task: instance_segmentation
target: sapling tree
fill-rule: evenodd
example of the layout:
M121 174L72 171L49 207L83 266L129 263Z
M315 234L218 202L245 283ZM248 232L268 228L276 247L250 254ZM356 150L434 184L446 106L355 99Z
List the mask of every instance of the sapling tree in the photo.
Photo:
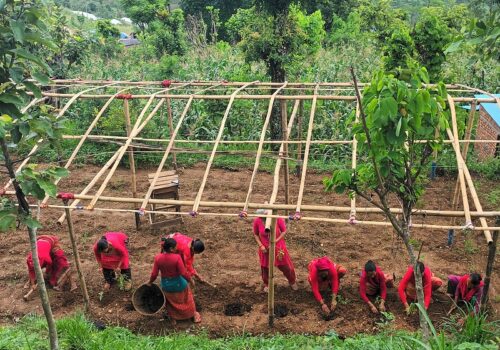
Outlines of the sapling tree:
M367 200L372 205L381 209L406 247L411 264L414 268L418 303L424 307L424 298L421 272L416 268L417 258L411 242L411 225L412 213L417 202L423 194L426 174L433 150L440 148L445 131L448 125L445 100L446 96L445 86L441 83L432 86L426 85L429 81L426 69L413 67L399 74L399 79L382 71L375 73L372 80L364 89L362 96L359 92L353 68L351 71L355 85L360 114L359 121L354 123L352 130L358 142L358 163L355 169L347 168L338 169L328 178L324 180L326 190L357 195ZM419 321L424 335L428 334L428 328L422 313ZM402 214L398 215L389 210L396 202L402 210Z
M58 349L58 341L56 328L45 286L43 274L39 263L36 245L36 229L41 226L32 215L27 197L32 196L42 200L47 194L52 196L56 195L55 179L66 174L66 169L48 168L40 170L34 165L27 164L22 170L16 172L15 166L25 159L18 151L38 143L41 149L48 145L56 145L61 139L62 125L45 109L34 109L21 112L21 107L31 99L26 91L31 91L37 98L41 97L41 92L35 81L44 84L49 82L48 76L49 68L42 58L33 53L40 47L51 47L52 45L47 36L47 29L44 23L45 8L40 0L0 0L0 162L0 166L3 167L9 178L15 191L15 199L3 196L0 203L0 230L5 231L15 228L16 224L27 226L33 258L38 289L48 326L51 349Z

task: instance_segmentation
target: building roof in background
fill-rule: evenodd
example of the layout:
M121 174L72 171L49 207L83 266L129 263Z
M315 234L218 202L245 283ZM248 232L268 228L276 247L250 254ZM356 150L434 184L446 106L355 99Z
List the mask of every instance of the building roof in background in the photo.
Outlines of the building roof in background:
M139 40L135 38L129 38L131 37L124 39L119 39L119 42L123 44L126 47L137 45L141 44Z
M480 103L480 104L492 118L496 123L496 124L500 126L500 105L499 107L497 103ZM484 94L478 94L480 95L475 95L476 98L491 98L491 96ZM494 94L495 97L500 97L500 94Z

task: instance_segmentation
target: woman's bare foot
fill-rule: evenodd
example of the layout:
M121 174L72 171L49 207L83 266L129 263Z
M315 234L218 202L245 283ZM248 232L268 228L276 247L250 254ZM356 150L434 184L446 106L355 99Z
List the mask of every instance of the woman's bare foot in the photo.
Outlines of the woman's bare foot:
M193 319L194 317L194 323L200 323L201 321L201 315L197 312L195 312Z

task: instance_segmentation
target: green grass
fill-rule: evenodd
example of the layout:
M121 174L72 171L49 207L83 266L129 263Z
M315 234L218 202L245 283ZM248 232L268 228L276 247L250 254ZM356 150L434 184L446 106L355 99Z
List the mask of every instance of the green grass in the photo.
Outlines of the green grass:
M137 335L133 334L130 330L119 327L110 327L100 331L95 328L93 324L80 315L75 315L57 321L58 332L61 349L84 350L158 349L198 349L202 350L221 349L366 349L395 349L435 349L422 345L420 334L403 332L387 332L374 335L361 335L343 340L332 330L323 336L297 335L251 336L244 334L236 335L232 337L211 339L205 334L190 335L185 333L168 334L162 337ZM35 316L25 316L16 326L0 328L0 349L4 350L25 349L48 349L46 322L43 318ZM467 333L453 332L454 338L447 338L443 334L435 335L435 339L431 339L431 345L438 337L446 349L495 349L493 342L498 331L494 332L496 325L487 321L485 316L478 321L469 320ZM471 343L472 339L479 343Z

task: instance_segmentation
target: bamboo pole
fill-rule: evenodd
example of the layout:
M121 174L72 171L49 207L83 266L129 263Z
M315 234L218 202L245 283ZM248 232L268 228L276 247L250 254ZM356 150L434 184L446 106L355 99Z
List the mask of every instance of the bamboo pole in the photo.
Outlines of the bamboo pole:
M352 144L353 140L311 140L311 144L336 144L343 145ZM297 144L297 145L306 143L306 141L292 140L285 141L283 140L264 140L264 144ZM219 144L258 144L259 140L220 140ZM97 135L89 135L87 139L103 139L122 140L126 140L129 138L125 136ZM175 143L188 143L211 144L215 143L215 140L196 140L174 139ZM151 138L133 137L134 141L156 142L163 143L168 143L170 139L156 138ZM500 140L495 139L487 140L461 139L458 143L500 143ZM63 139L79 139L83 137L83 135L63 135ZM426 143L431 140L415 140L415 143ZM449 140L443 140L443 144L450 144L453 142Z
M250 180L246 198L245 201L245 205L243 209L244 212L247 212L248 208L248 203L250 200L253 188L253 184L259 167L261 155L262 153L265 137L270 120L272 113L274 105L275 98L282 90L287 84L286 81L280 88L276 89L271 98L268 107L268 109L261 132L257 152L255 157L254 168Z
M302 134L303 130L302 126L304 111L304 101L300 99L300 106L297 125L297 139L299 143L297 146L297 160L296 173L297 177L300 177L302 172L302 143L303 143L307 142L305 140L301 140L302 138Z
M131 142L132 142L132 138L139 134L142 129L143 129L156 113L163 104L165 99L160 100L159 102L145 120L142 123L142 120L154 99L155 98L151 97L148 102L143 109L141 113L137 119L131 132L131 137L128 138L124 146L120 147L118 151L117 150L118 155L115 161L108 174L101 185L94 197L91 201L87 208L91 210L99 199L117 168L125 152L128 148Z
M314 123L314 119L317 101L318 93L318 86L317 86L314 93L314 98L312 102L310 115L308 128L304 154L304 159L298 196L297 200L296 213L300 213L305 183L310 147Z
M113 85L114 84L110 84L100 87L87 89L80 92L72 96L70 100L66 104L57 115L55 119L59 119L73 103L85 93L94 90L99 89ZM19 166L16 170L16 174L23 169L25 165L29 162L30 157L36 152L44 140L40 139L34 146L26 158ZM12 183L12 179L11 178L3 188L4 191L8 189ZM25 108L31 107L31 104Z
M167 101L167 112L168 124L170 136L171 140L173 137L175 140L175 136L173 136L174 129L173 126L173 120L171 104L171 99L167 97L166 103ZM173 153L173 166L176 171L178 170L177 166L177 162L176 153ZM174 142L173 147L175 147L175 143Z
M356 171L357 163L357 147L358 141L357 143L356 135L353 136L352 147L352 163L351 167L354 173L355 169ZM356 216L356 195L354 192L351 197L351 205L350 220L354 220ZM355 119L355 123L357 123L358 122L360 113L359 102L357 102L356 105Z
M199 205L206 183L211 166L215 157L216 151L223 134L224 128L230 112L233 103L238 93L247 87L258 82L255 81L253 82L247 83L233 92L230 96L229 102L224 115L222 119L221 123L216 140L212 152L208 161L207 165L200 187L198 191L192 211L195 216L198 211Z
M484 287L482 297L482 301L483 305L486 305L488 301L488 297L489 289L491 281L491 276L495 260L498 238L499 234L499 230L495 230L493 234L493 240L489 243L486 270L484 282ZM500 216L496 218L496 225L500 227Z
M80 193L80 196L85 196L90 191L100 178L113 163L116 159L118 157L118 153L115 153L105 164L94 177ZM77 206L81 201L81 200L77 198L72 202L71 206L71 210L75 209ZM57 221L58 224L62 224L62 223L65 219L66 214L64 212ZM86 199L91 199L94 197L90 196L88 197L91 197Z
M136 171L134 155L133 147L129 147L128 150L129 159L131 174L132 193L134 198L138 197L137 196L137 188ZM132 132L129 105L128 99L124 99L124 116L126 125L126 129L128 138L132 137L131 132Z
M279 157L277 160L275 167L273 179L273 187L271 196L269 201L269 205L274 206L277 196L279 188L279 181L281 165L282 161L282 157L284 150L284 144L281 144L279 151ZM286 129L285 140L290 136L297 112L299 108L300 102L298 99L295 103L288 125ZM285 203L286 206L293 208L293 206ZM286 213L286 208L285 211Z
M465 227L468 228L472 226L472 222L470 214L470 210L466 188L464 172L463 167L463 161L460 154L460 149L458 141L458 130L457 125L455 108L454 103L450 96L448 94L448 102L450 110L452 120L453 136L453 147L454 147L459 175L459 179L462 196L462 201L464 209L465 215Z
M76 240L75 241L74 229L72 220L71 215L71 211L68 205L68 200L64 198L63 202L65 207L66 220L68 225L68 232L70 239L74 256L78 277L83 296L84 302L85 312L89 312L90 308L90 300L84 275L81 266L80 258Z
M463 160L461 156L459 146L458 148L454 143L454 147L457 158L459 161L463 170L463 173L467 181L467 184L471 193L476 209L480 212L482 211L482 206L477 195L474 184L471 177L467 166ZM484 232L485 237L488 243L492 241L491 233L489 229L485 229ZM486 228L488 225L484 215L480 215L479 218L481 224L483 228ZM448 137L451 139L455 139L450 129L447 129ZM470 229L472 225L470 225L467 229Z
M471 105L471 110L469 114L469 117L466 130L465 139L470 139L472 128L474 123L475 115L475 110L476 104L474 100ZM456 210L458 206L459 186L459 181L457 177L456 185L453 196L452 206L452 210ZM469 142L466 142L463 147L461 153L465 163L466 162L468 155ZM455 219L453 219L452 224L455 224Z
M160 163L156 171L153 179L144 198L140 207L140 210L143 211L145 210L154 188L159 177L160 173L164 166L171 150L174 144L174 141L177 134L181 127L185 117L187 114L194 98L190 98L187 103L181 116L180 117L175 129L172 134L169 143Z
M285 191L284 194L285 200L285 204L289 204L289 176L288 153L288 143L282 143L283 151L283 156L284 156L283 160L284 182ZM281 107L281 114L282 136L282 140L288 140L289 134L287 130L287 101L280 101Z
M91 132L97 124L101 117L107 109L111 103L116 97L118 95L128 90L124 88L115 94L105 103L91 123L73 151L70 157L64 166L65 169L69 169L69 168L86 140L87 140ZM41 203L42 206L46 205L50 197L47 195ZM54 183L56 186L60 182L61 178L58 178Z
M147 94L136 94L131 96L134 99L148 99L153 96L158 99L164 99L168 98L175 99L188 99L191 94L159 94L155 95ZM315 98L318 100L355 101L357 97L346 95L319 95ZM482 103L496 103L496 99L491 98L454 97L453 102L471 102L475 100ZM302 100L314 100L314 95L281 95L276 97L277 100L293 100L297 99ZM194 99L209 100L227 100L231 99L230 95L197 95ZM235 97L235 99L252 100L260 100L264 99L267 100L271 98L271 95L249 95L240 95ZM106 99L112 96L109 94L83 94L78 98L85 99ZM67 94L46 92L42 92L42 96L53 97L71 98L74 94ZM32 97L33 93L26 93Z
M272 217L270 225L270 233L269 258L269 266L268 273L269 271L268 282L268 324L271 329L274 325L274 279L275 261L276 239L276 227L277 219ZM270 215L274 215L273 210Z

